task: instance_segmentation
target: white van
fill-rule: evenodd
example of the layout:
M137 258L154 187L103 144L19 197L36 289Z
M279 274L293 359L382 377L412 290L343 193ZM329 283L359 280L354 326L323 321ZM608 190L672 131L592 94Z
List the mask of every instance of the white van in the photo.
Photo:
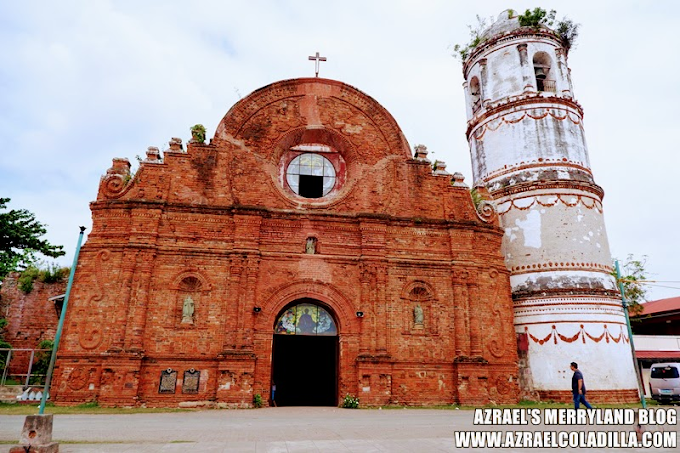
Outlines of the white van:
M649 379L651 390L652 398L659 402L663 402L680 401L680 363L656 363L651 366Z

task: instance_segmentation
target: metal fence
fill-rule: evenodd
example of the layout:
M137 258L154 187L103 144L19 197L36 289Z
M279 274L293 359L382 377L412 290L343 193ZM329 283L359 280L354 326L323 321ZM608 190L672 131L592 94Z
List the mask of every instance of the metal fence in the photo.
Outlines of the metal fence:
M11 385L19 385L37 387L44 387L45 383L45 374L33 372L36 363L39 359L40 353L51 353L51 349L31 349L9 348L0 348L0 358L5 358L5 362L0 379L0 386ZM46 359L49 360L49 354Z
M537 85L538 91L543 91L556 93L556 81L554 80L550 80L546 79L542 80L541 79L537 79Z

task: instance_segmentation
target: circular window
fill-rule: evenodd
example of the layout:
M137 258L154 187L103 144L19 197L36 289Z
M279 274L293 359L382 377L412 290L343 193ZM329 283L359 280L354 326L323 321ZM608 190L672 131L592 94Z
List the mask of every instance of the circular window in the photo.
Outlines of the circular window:
M286 179L289 186L296 194L306 198L320 198L327 195L335 186L336 176L335 170L331 162L321 155L312 153L304 153L296 157L291 161L286 170Z

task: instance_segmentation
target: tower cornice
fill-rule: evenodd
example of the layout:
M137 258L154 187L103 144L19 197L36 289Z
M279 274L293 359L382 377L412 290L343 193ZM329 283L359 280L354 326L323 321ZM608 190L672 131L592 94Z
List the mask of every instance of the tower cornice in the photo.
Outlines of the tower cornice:
M564 48L560 37L553 31L549 29L537 29L530 27L523 27L510 32L493 36L477 45L463 64L463 74L466 81L468 77L468 72L480 56L492 47L512 41L519 41L526 42L527 39L546 39L554 42L557 48Z
M509 112L530 105L540 107L550 108L552 104L557 104L572 108L583 118L584 114L583 109L579 103L573 99L555 96L546 96L544 92L534 92L515 96L511 96L503 99L495 103L489 103L487 108L482 113L475 116L468 122L468 126L466 132L466 138L469 140L471 132L482 123L496 115L503 112Z
M558 180L556 181L531 181L518 183L513 185L504 187L501 189L490 192L493 198L497 200L504 197L509 197L526 192L539 190L552 189L563 189L572 190L577 189L594 194L601 200L604 198L604 191L600 185L583 181L565 180Z

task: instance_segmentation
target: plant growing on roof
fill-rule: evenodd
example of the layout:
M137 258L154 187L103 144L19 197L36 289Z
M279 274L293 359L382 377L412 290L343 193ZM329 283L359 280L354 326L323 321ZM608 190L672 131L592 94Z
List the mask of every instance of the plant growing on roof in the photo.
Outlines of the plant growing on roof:
M205 142L206 136L206 128L201 124L196 124L191 128L192 140L197 143L202 144Z
M468 25L471 41L464 45L456 44L453 48L454 52L453 56L460 59L462 62L466 60L474 48L484 41L482 34L492 19L483 18L476 14L477 23L475 26Z
M548 12L544 9L538 7L533 10L527 9L524 14L518 15L518 20L521 27L531 27L537 29L543 27L550 27L560 39L564 48L568 52L573 46L579 32L580 25L565 17L559 21L555 22L556 10L551 10Z
M542 27L551 29L559 38L566 52L573 48L576 38L578 37L580 25L565 17L556 22L556 10L547 11L543 8L537 7L532 10L527 9L524 14L516 15L515 11L511 9L507 10L509 20L516 16L520 26L538 29ZM457 44L452 47L454 51L453 56L461 61L465 61L470 55L474 49L486 39L483 34L489 24L493 22L493 18L482 18L477 14L477 24L474 26L468 25L471 41L464 45Z
M518 15L519 26L528 27L539 28L542 26L551 27L554 23L556 11L551 9L548 13L544 8L537 7L532 11L527 9L524 14Z
M560 37L563 46L567 52L573 47L576 39L578 37L580 24L576 24L571 20L565 17L560 21L557 24L554 31Z
M18 279L18 286L20 290L26 294L30 293L33 289L33 284L35 280L45 283L55 283L63 280L68 274L70 269L65 267L61 267L55 264L49 264L46 268L42 269L36 266L32 265L26 268L20 275Z

